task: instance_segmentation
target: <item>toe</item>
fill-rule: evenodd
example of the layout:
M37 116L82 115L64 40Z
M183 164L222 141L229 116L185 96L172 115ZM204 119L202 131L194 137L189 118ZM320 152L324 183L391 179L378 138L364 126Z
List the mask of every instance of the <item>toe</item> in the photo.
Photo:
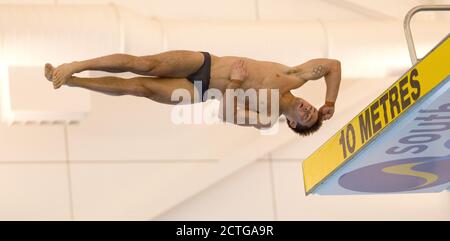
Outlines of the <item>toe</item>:
M45 66L45 77L48 79L46 80L52 81L53 70L53 66L52 65L47 63Z
M56 82L55 83L55 87L57 88L61 87L62 80L58 78Z

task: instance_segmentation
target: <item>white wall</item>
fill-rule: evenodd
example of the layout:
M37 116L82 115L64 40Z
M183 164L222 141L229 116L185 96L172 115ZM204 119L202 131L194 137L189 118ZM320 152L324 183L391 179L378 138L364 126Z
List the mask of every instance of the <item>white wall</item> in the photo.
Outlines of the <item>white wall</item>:
M167 212L153 219L154 220L272 220L276 217L275 208L275 202L273 190L273 180L271 163L267 161L259 161L251 165L234 174L226 179L212 186L200 194L186 201Z
M276 159L277 155L285 153L274 153L273 160L261 160L213 186L169 211L159 216L154 220L303 220L446 220L450 220L450 192L445 192L433 194L383 195L351 196L305 196L303 188L303 182L301 166L301 160L295 159ZM289 152L288 147L280 152Z

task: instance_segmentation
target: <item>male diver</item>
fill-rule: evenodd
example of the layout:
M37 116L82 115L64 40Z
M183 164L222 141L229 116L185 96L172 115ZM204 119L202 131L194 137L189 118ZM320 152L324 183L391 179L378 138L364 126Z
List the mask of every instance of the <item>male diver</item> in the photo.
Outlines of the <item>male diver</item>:
M173 101L172 94L176 89L182 89L190 93L192 103L207 100L206 91L213 88L218 90L224 94L222 101L223 112L218 115L225 121L244 126L251 126L259 129L268 128L274 124L281 114L286 116L288 126L297 133L304 136L309 135L318 130L324 120L328 120L333 116L341 79L341 69L339 60L327 59L312 59L300 65L292 67L273 62L253 60L249 58L230 56L219 57L205 52L199 52L179 50L139 57L125 54L117 54L81 61L63 64L55 68L50 64L45 64L45 77L52 82L55 89L59 88L63 85L74 87L79 87L111 95L130 95L147 98L164 104L179 104L180 100ZM237 90L235 89L250 90L279 90L278 115L274 116L269 112L264 113L258 110L258 105L251 105L246 101L226 107L226 90ZM304 99L292 95L290 91L299 88L309 80L316 80L324 77L326 84L325 104L318 110ZM112 73L131 72L141 76L126 79L111 76L94 78L81 78L73 75L88 70L106 71ZM226 118L225 110L234 112L235 119ZM267 97L266 102L267 109L271 110L271 99ZM200 81L201 87L194 86L194 81ZM244 123L238 119L245 119ZM193 98L198 95L202 98ZM195 96L195 91L200 94Z

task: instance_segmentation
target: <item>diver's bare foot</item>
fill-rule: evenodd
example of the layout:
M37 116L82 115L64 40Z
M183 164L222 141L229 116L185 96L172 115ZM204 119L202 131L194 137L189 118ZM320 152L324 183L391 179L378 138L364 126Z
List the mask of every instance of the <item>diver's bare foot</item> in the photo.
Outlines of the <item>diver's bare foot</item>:
M56 68L54 68L52 75L53 84L55 89L59 89L62 85L66 84L67 81L71 79L73 74L77 72L76 69L76 63L74 62L72 63L67 63L60 65Z
M54 67L49 63L45 64L45 77L46 77L48 81L53 82L52 80L53 76Z

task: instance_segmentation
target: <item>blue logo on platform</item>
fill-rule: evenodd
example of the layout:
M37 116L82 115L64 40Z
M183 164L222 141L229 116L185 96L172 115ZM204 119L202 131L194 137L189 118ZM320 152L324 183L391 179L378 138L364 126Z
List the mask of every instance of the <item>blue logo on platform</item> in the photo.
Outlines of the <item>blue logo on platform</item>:
M442 157L422 157L402 159L380 163L364 167L347 173L340 177L339 184L343 187L350 190L362 192L382 193L387 192L393 192L412 191L420 189L428 188L450 182L450 155Z
M402 159L379 163L354 170L341 176L338 183L343 187L350 190L362 192L382 193L387 192L393 192L412 191L420 189L428 188L444 184L450 182L450 155L441 157L419 157ZM450 150L450 140L444 144Z

